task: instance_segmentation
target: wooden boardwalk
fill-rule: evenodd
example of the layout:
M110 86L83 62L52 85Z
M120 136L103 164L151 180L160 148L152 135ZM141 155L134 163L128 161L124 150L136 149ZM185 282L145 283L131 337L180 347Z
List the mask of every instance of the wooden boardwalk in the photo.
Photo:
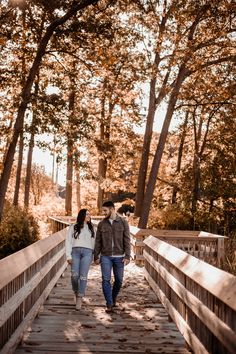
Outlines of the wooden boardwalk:
M178 353L186 354L190 352L185 347L184 340L173 322L169 322L167 313L144 279L142 269L132 263L126 267L124 285L119 298L120 302L115 314L107 314L105 310L105 303L101 288L101 275L99 266L92 266L90 270L86 301L80 311L76 311L73 302L73 294L71 290L69 269L65 272L65 276L61 278L45 303L38 316L34 321L32 326L25 335L21 345L15 352L16 354L29 353L37 354L58 353L64 354L73 353L93 354L132 353L140 354L157 353L163 353L167 354Z

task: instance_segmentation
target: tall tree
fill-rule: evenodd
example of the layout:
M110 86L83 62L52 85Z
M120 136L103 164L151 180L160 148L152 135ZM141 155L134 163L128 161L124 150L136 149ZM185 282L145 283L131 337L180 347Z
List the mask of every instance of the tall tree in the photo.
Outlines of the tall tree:
M14 158L15 150L19 135L23 128L24 118L25 112L29 103L30 99L32 86L40 66L48 44L55 30L60 26L66 23L72 16L76 15L79 10L82 10L92 4L96 4L99 0L83 0L78 3L71 2L68 10L68 5L66 5L67 11L63 16L53 19L46 29L44 34L38 46L35 58L31 67L21 94L21 102L18 109L16 120L14 126L12 139L7 152L3 170L1 175L0 184L0 221L2 217L4 203L9 179Z
M182 129L181 130L181 135L180 142L178 150L178 156L176 170L176 175L178 175L180 173L181 169L181 163L183 155L183 151L185 140L187 128L188 120L190 111L188 109L185 114L185 117ZM177 197L177 191L178 189L176 185L173 187L172 196L172 204L176 203Z
M35 136L37 123L38 119L37 114L37 104L39 85L39 74L35 82L35 86L34 99L32 102L32 121L30 129L30 136L28 152L27 159L26 172L25 181L24 202L24 206L27 210L28 206L29 208L30 190L31 173L32 165L33 152L35 141Z
M157 177L168 131L178 97L184 82L188 78L192 75L202 72L213 65L219 65L224 62L231 61L235 61L236 57L232 53L231 46L228 34L232 32L231 24L228 22L227 30L223 24L222 19L230 18L232 10L225 7L219 8L214 4L206 4L202 5L189 1L188 6L180 6L175 3L175 11L171 15L175 17L177 26L176 35L182 39L177 41L177 48L175 44L172 53L176 53L172 68L177 75L174 79L170 85L169 98L167 109L162 129L156 151L153 161L142 206L142 211L139 223L139 227L146 227ZM212 14L218 12L218 22L212 21ZM218 45L217 39L220 37L224 40L224 47ZM212 53L213 59L209 61L209 53ZM187 21L183 21L182 13ZM201 56L203 62L198 62ZM218 52L214 50L218 46Z

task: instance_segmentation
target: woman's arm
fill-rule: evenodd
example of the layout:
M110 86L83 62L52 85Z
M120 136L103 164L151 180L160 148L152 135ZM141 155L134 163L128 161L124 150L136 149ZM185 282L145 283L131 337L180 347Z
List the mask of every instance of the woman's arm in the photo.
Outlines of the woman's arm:
M71 225L68 230L67 233L65 243L66 252L66 256L68 263L72 263L70 262L72 258L71 254L72 250L72 241L74 240L72 240L74 229L74 225Z

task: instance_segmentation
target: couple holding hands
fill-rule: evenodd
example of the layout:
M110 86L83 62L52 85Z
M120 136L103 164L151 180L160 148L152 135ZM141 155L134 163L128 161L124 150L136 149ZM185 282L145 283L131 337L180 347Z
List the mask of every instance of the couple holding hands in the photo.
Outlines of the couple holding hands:
M68 263L71 265L71 280L72 286L75 296L76 309L80 311L87 284L87 277L90 266L94 257L94 264L101 264L102 280L102 286L103 292L106 302L106 312L112 312L116 302L117 296L121 288L124 274L124 266L128 264L130 260L130 239L129 226L127 220L118 215L115 210L115 204L111 201L103 202L102 211L105 218L98 223L96 235L95 234L88 209L81 209L78 214L76 224L70 226L66 239L66 255ZM113 269L114 282L111 286L111 273Z

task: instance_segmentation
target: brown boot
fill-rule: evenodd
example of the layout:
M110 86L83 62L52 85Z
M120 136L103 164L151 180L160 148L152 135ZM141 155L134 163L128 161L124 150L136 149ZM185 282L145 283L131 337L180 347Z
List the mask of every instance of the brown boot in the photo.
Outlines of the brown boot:
M76 304L76 310L80 310L82 306L82 297L78 296L77 295Z
M108 313L112 313L113 311L113 306L107 306L105 311Z

